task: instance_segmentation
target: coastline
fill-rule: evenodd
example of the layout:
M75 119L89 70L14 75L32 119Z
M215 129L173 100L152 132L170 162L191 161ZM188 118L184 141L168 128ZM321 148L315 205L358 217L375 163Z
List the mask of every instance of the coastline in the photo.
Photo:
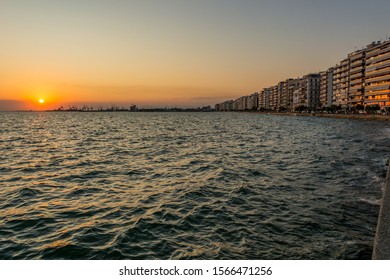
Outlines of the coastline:
M310 117L336 118L343 119L366 120L375 121L390 121L390 115L368 114L347 114L317 113L299 113L287 112L283 113L275 112L246 111L245 111L218 111L221 112L226 112L243 113L271 115L287 116ZM38 112L55 112L53 113L62 112L76 112L87 113L96 112L100 113L121 112L128 112L135 113L142 112L140 113L161 112L171 112L188 113L199 112L204 113L217 112L212 110L199 110L190 108L192 109L172 110L148 109L141 109L137 111L123 110L112 111L110 110L92 110L88 111L78 110L59 110L27 111L0 111L2 113L23 112L21 113Z
M251 111L253 112L248 111L247 113L264 114L277 115L282 116L286 116L317 117L330 118L351 119L361 120L382 121L390 121L390 115L386 115L366 114L336 114L314 113L292 113L288 112L288 113L266 112L259 112Z

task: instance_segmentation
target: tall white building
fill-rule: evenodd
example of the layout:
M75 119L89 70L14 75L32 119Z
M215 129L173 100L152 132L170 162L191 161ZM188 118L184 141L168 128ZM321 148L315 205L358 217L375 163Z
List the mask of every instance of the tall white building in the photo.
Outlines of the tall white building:
M366 105L379 105L381 108L390 107L390 41L385 41L387 42L373 44L368 46L366 50L365 71L365 86L364 101Z
M240 97L229 105L234 110L240 111L257 109L258 110L274 110L278 111L281 108L291 111L303 106L311 110L316 110L322 107L330 107L334 105L340 106L346 109L354 107L358 105L371 106L376 105L383 109L385 108L390 109L390 40L383 42L375 42L369 45L365 48L348 54L348 57L329 69L318 74L309 74L301 78L285 80L272 87L265 88L259 93L255 93L249 96ZM224 107L221 102L216 108L223 110Z

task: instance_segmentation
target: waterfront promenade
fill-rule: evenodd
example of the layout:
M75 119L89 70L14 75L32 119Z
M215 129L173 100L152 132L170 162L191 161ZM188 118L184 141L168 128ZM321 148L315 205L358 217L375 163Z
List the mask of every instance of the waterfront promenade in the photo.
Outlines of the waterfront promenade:
M370 114L326 114L320 113L322 114L315 114L315 116L322 117L334 118L353 119L369 120L382 121L390 121L390 115Z
M270 112L248 111L246 111L247 113L264 114L278 115L285 116L300 116L305 117L309 116L318 117L335 118L348 119L371 120L376 121L390 121L390 115L374 114L346 114L334 113L336 114L330 113L294 113L290 112L286 113Z
M374 244L373 255L372 259L381 260L390 260L390 163L388 169L387 176L383 193L381 209L379 215L378 222Z

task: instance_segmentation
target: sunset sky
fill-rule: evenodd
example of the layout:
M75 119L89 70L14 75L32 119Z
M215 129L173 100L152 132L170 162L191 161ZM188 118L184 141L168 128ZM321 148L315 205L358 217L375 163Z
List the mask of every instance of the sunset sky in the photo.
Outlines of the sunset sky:
M357 48L361 48L372 42L390 37L390 0L355 1L279 0L196 0L152 0L146 1L104 0L0 0L0 110L34 109L51 109L72 104L107 105L113 104L126 106L136 104L141 107L172 106L192 107L208 105L249 94L288 78L324 70L335 64Z

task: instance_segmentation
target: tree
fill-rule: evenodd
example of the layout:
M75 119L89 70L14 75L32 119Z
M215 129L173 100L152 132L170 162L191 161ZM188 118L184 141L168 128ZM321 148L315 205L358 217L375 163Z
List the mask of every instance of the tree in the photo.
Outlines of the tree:
M300 105L296 107L295 111L300 112L304 111L308 108L307 107L303 105Z

